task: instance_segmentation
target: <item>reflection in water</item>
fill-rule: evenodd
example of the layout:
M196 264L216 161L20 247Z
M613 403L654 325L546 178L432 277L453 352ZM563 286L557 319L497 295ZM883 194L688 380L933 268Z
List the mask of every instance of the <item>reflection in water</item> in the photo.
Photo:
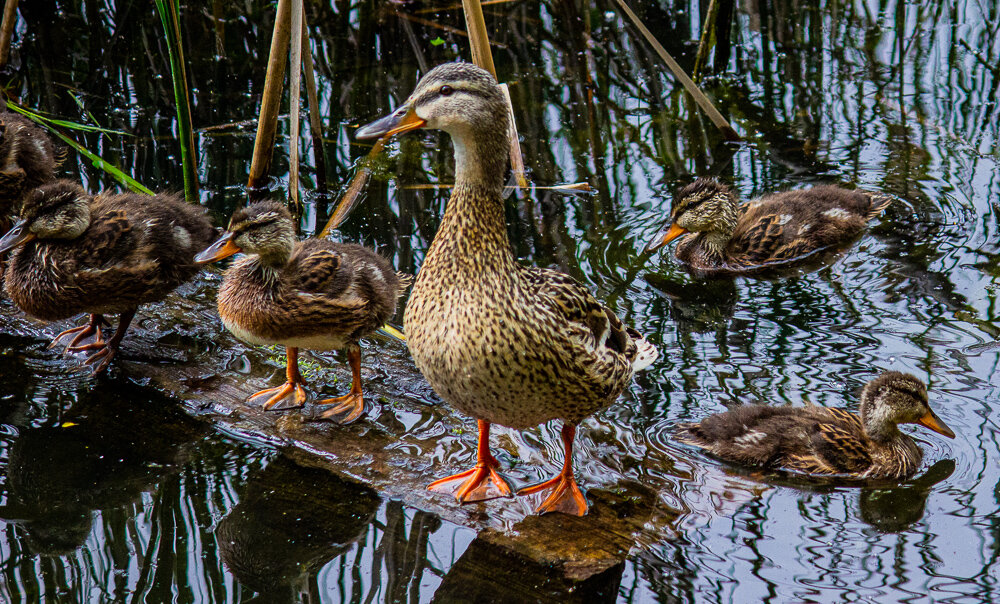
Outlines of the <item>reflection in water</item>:
M884 532L899 532L920 521L924 514L926 501L933 487L949 478L955 470L956 464L952 459L940 460L932 466L921 476L901 486L885 488L862 488L860 495L859 505L861 519Z
M137 501L142 493L153 489L166 474L174 472L183 460L184 448L200 431L198 424L172 406L130 405L130 398L147 395L135 389L117 393L111 400L88 394L63 417L64 424L22 428L13 433L6 466L6 504L0 507L0 518L13 523L22 531L30 552L52 556L69 555L82 545L92 530L95 511L118 508ZM123 416L133 425L124 435L117 429Z
M313 576L320 567L365 536L381 501L375 491L324 470L302 467L280 455L263 469L251 475L237 505L219 523L215 531L223 562L240 583L258 592L260 601L320 601Z

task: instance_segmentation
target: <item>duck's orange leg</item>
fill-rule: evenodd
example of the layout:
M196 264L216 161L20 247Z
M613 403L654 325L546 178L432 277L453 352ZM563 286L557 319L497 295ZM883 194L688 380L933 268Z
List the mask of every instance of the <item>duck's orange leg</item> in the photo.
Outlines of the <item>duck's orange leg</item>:
M75 351L97 349L94 353L87 357L84 362L85 366L93 365L93 375L97 375L106 369L117 352L119 345L136 313L136 309L119 314L119 323L114 334L106 343L100 342L70 348L66 350Z
M437 492L452 493L460 503L480 501L503 496L512 497L512 490L502 476L496 471L499 466L498 461L491 454L489 448L489 435L490 423L483 420L478 420L479 431L477 453L477 462L474 468L433 482L428 486L429 490Z
M82 326L66 330L58 334L49 345L50 349L64 344L64 352L77 352L92 347L97 348L104 344L103 336L101 328L107 324L102 314L91 314L88 323Z
M331 419L341 424L348 424L356 420L366 413L366 408L362 394L361 379L361 353L359 345L351 344L348 348L348 360L352 370L352 384L350 392L343 396L320 400L315 404L330 405L336 405L321 415L322 418Z
M587 501L575 481L572 460L572 452L576 429L575 425L565 423L562 428L561 435L565 451L565 457L563 469L557 476L547 481L520 489L517 495L526 495L542 491L551 490L551 492L535 511L540 514L550 512L561 512L578 516L583 516L587 513L588 507Z
M280 386L260 391L250 396L246 402L250 404L260 404L266 410L272 409L279 410L300 407L304 405L307 399L307 394L304 387L306 383L298 368L298 348L292 347L286 347L286 382Z

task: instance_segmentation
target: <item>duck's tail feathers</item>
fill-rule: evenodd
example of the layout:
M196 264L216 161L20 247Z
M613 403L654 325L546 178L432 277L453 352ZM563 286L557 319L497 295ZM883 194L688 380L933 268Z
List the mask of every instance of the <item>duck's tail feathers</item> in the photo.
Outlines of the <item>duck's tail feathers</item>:
M659 354L655 346L645 339L640 336L635 341L638 350L632 364L633 371L637 371L642 370L648 367L658 358Z
M887 194L875 192L870 192L871 205L869 211L866 216L866 220L871 220L879 216L892 202L893 198Z
M401 271L397 271L396 275L397 275L399 286L399 291L402 292L411 286L414 282L414 276L410 274Z

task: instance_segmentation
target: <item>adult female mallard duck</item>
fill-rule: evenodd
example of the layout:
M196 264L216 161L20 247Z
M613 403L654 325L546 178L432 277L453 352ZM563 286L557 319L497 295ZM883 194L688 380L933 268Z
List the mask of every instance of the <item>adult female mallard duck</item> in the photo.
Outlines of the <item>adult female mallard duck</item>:
M198 271L193 255L211 241L215 231L203 210L172 195L113 194L89 195L76 183L61 179L39 187L23 201L22 219L0 240L0 254L15 247L5 273L5 290L14 303L29 315L48 321L64 319L85 312L91 315L88 325L64 331L53 340L53 346L66 341L68 352L94 351L85 361L98 374L109 365L139 305L160 300ZM119 325L110 339L105 342L101 331L104 314L120 313Z
M745 405L711 416L698 423L678 425L677 436L679 441L700 447L726 461L772 469L783 469L812 475L838 475L862 479L873 478L902 479L913 476L922 460L922 451L912 438L898 429L900 423L918 423L951 439L956 435L928 406L926 388L922 381L909 374L890 371L867 383L861 394L860 414L827 407L775 407L764 405Z
M572 278L551 269L520 266L512 256L506 228L502 192L509 147L508 108L501 90L491 74L469 63L450 63L434 68L424 76L401 108L358 131L358 138L370 138L422 128L444 129L455 143L456 181L439 230L421 267L403 317L407 341L415 363L437 393L458 410L477 418L480 431L475 468L431 483L430 489L453 493L461 503L512 494L489 450L489 428L493 422L521 430L556 418L563 420L564 467L554 479L521 490L519 494L550 491L538 512L557 511L585 515L588 505L575 481L571 453L577 422L611 404L628 384L633 372L650 364L657 356L656 350L634 330L625 327L615 314Z
M9 112L0 112L0 226L5 232L11 226L6 217L20 213L22 200L32 189L55 179L54 173L57 161L55 148L50 139L38 126L23 116Z
M861 232L868 221L879 215L891 203L891 198L882 194L827 185L769 194L741 206L735 194L724 184L714 179L701 178L679 191L673 205L670 224L658 234L647 248L652 251L686 234L677 246L674 255L696 273L706 276L736 275L786 265L802 259L817 251L845 244Z
M334 406L322 415L343 423L354 421L365 412L361 384L359 339L381 327L395 312L397 300L409 282L409 277L401 278L384 258L361 246L316 239L296 241L294 224L288 210L280 203L265 200L234 212L227 231L196 258L199 263L210 263L244 251L248 255L233 264L226 272L218 296L218 311L225 327L238 338L252 344L286 346L286 384L254 393L247 402L260 403L265 409L301 406L306 400L305 381L298 369L298 348L323 350L346 349L353 374L352 387L347 395L317 402Z

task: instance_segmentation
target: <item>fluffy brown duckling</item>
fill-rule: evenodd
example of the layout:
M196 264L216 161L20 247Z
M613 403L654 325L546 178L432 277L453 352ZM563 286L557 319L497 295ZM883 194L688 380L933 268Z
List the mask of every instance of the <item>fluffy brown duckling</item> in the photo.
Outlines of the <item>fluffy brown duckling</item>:
M318 401L319 405L335 405L322 415L344 424L353 421L365 413L360 374L361 359L359 339L381 327L395 312L398 298L409 283L409 278L398 276L387 260L362 246L315 239L296 241L293 219L283 204L265 200L234 212L227 231L196 259L201 263L210 263L244 251L247 255L234 263L226 272L218 296L218 311L226 328L238 338L253 345L285 345L287 358L286 383L281 386L257 392L247 400L252 403L260 402L265 409L297 407L305 403L307 396L297 362L299 348L322 350L346 349L353 374L351 391L345 396Z
M718 458L735 463L772 469L782 469L813 475L836 475L864 479L906 479L915 473L922 459L922 450L911 437L899 430L898 424L915 422L951 439L956 434L929 408L925 384L912 375L891 370L870 381L862 391L859 415L840 409L813 406L801 407L775 407L764 405L744 405L709 417L698 423L680 424L676 432L679 441L703 448Z
M9 112L0 112L0 226L5 232L9 227L8 216L20 213L22 200L32 189L55 179L54 171L57 164L56 150L51 140L38 126L28 119L18 114Z
M670 224L655 237L647 249L655 250L684 235L675 250L675 256L693 271L704 276L720 276L752 272L789 264L802 259L819 250L843 245L862 232L868 221L878 216L891 203L891 198L883 194L828 185L769 194L741 206L730 188L717 180L700 178L679 191L673 205Z
M24 200L21 219L0 241L0 253L13 249L5 275L5 290L14 303L29 315L47 321L61 320L84 312L91 315L88 325L65 331L53 340L53 346L66 341L68 352L95 351L84 361L98 374L109 365L139 305L160 300L199 271L193 260L195 253L211 242L215 232L203 209L168 194L155 195L102 193L92 197L78 184L61 179L39 187ZM104 341L101 329L104 314L120 313L118 328L109 340Z

